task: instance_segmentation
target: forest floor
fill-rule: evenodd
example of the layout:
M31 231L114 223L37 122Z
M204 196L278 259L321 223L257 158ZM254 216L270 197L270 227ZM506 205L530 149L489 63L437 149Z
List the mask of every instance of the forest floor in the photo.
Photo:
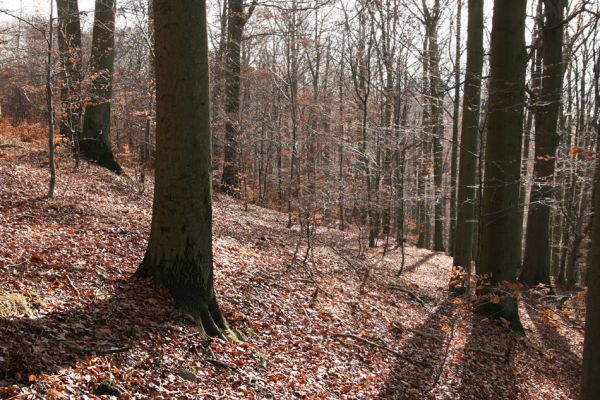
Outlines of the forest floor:
M300 234L297 228L286 229L287 215L250 204L246 212L243 203L216 195L214 205L215 286L228 322L247 339L241 342L202 338L188 317L179 312L161 288L132 276L144 255L151 217L151 178L144 191L129 178L117 176L85 163L75 170L73 160L59 158L56 199L45 200L48 176L44 144L5 124L0 127L0 398L84 399L89 398L247 399L576 399L580 377L584 312L581 294L568 297L523 295L520 304L527 341L493 321L473 314L469 296L450 297L446 288L452 259L442 254L406 246L406 268L397 276L402 250L391 247L383 257L382 245L358 256L357 234L324 227L317 232L313 255L303 262L305 243L300 246L297 262L292 263Z

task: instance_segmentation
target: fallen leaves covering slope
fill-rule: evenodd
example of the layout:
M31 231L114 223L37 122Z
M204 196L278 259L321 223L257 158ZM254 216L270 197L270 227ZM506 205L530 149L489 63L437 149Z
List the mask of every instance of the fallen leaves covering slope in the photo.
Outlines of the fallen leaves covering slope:
M248 339L241 343L201 338L190 320L180 313L165 294L151 283L131 278L143 255L151 216L151 189L140 195L129 180L85 164L76 171L68 160L60 163L56 201L41 199L47 179L44 152L0 133L0 385L3 398L89 398L113 394L122 398L291 399L417 399L428 398L449 399L576 398L582 333L571 325L581 320L581 315L567 316L536 307L522 310L532 345L528 346L500 327L472 315L468 300L447 298L446 287L450 258L408 246L407 266L401 278L394 275L400 264L400 249L394 249L382 258L380 248L356 258L356 235L322 228L318 235L318 244L305 264L291 263L300 233L285 228L286 215L251 205L246 212L240 203L220 196L215 199L214 227L215 271L218 294L230 324ZM300 261L305 247L300 246Z

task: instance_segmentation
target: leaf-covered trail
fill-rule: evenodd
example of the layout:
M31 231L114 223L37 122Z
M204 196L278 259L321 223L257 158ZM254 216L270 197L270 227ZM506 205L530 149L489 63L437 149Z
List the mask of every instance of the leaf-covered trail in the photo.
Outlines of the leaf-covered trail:
M494 323L472 315L468 298L448 298L446 287L451 260L446 256L406 246L406 267L401 277L395 276L400 264L400 249L392 249L382 259L380 247L358 258L356 234L321 227L313 256L303 263L303 243L297 262L291 265L299 234L297 229L286 229L287 215L251 205L246 212L242 203L216 195L214 219L215 277L218 295L230 324L248 339L240 343L200 337L190 320L176 309L166 295L149 282L131 278L144 253L151 214L151 188L140 194L129 179L115 176L88 164L74 170L71 160L60 161L57 200L40 199L46 188L45 152L19 140L17 133L2 131L0 141L0 398L93 398L107 393L126 398L286 399L295 398L318 399L457 399L565 399L577 397L582 341L580 299L569 301L561 310L552 301L522 303L522 315L530 345Z

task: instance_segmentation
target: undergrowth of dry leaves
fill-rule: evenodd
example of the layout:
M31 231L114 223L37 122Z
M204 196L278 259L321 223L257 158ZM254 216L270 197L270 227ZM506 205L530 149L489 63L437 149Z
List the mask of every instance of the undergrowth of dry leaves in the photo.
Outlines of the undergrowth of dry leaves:
M43 140L4 123L0 127L0 398L88 399L92 398L239 399L565 399L577 398L582 350L583 296L522 296L521 315L528 339L516 336L500 325L472 313L470 299L463 297L451 298L446 290L451 258L407 245L405 270L399 278L400 249L392 248L382 257L382 245L357 257L357 234L324 227L318 231L313 254L302 263L306 242L302 242L295 262L291 262L301 236L297 228L286 229L286 214L250 205L246 212L241 202L215 195L214 222L215 279L220 301L229 322L246 340L238 342L202 337L190 319L178 311L165 292L151 282L132 278L144 254L151 216L151 182L144 191L130 178L117 176L84 162L78 169L69 157L59 157L57 198L44 200L48 176Z

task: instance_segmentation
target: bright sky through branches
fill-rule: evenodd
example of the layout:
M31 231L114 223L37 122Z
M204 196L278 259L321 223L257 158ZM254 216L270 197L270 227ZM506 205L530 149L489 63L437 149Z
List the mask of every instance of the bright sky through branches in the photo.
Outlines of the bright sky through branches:
M49 13L50 5L50 1L56 1L54 0L0 0L0 8L13 12L18 13L22 10L22 15L43 14ZM94 0L78 0L80 10L87 12L93 11L94 7ZM5 20L10 17L4 15L0 15L0 20ZM55 5L53 9L57 9Z

